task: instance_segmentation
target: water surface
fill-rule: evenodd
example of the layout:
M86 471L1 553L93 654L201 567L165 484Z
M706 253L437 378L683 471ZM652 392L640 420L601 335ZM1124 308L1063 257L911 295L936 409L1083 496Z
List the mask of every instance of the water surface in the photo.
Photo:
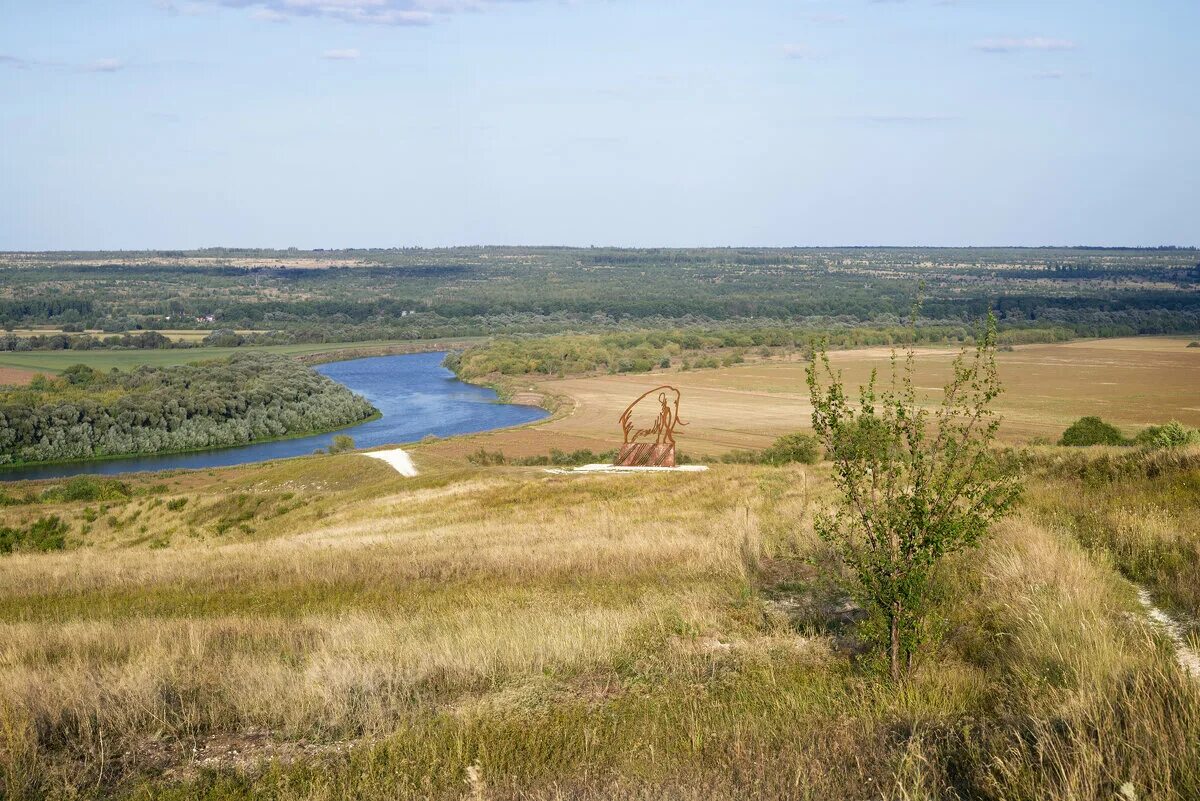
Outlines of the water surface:
M126 472L213 468L304 455L329 446L335 433L352 436L358 448L415 442L430 434L440 437L491 430L526 423L546 417L548 412L535 407L497 403L494 391L460 381L442 365L445 353L423 353L357 359L320 365L316 370L367 398L383 415L378 419L329 433L284 440L189 453L143 456L85 462L0 469L0 481L67 477L82 474L114 474Z

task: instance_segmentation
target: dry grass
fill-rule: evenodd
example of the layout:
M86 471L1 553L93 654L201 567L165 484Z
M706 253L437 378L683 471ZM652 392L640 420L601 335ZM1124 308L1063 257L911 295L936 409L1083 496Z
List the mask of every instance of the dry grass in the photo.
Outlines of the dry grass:
M1142 797L1184 799L1200 793L1200 691L1176 668L1167 641L1142 620L1131 585L1040 507L1073 490L1073 479L1050 475L1029 509L942 576L934 617L942 632L906 685L893 689L869 669L840 615L841 603L807 513L828 491L820 469L721 467L700 475L570 477L512 468L466 470L426 455L420 480L399 479L368 458L340 456L169 478L166 494L138 498L141 525L183 527L164 548L129 543L124 533L99 527L66 552L3 557L0 594L0 797L67 797L340 799L815 798L961 799L1110 798L1128 781ZM239 495L272 498L247 531L214 525ZM1186 471L1176 464L1171 479L1129 489L1157 508ZM83 503L54 509L75 522ZM166 511L166 498L188 497L183 509Z
M1200 446L1144 453L1125 448L1089 448L1063 454L1049 451L1035 458L1035 465L1056 480L1035 483L1030 500L1042 519L1066 530L1098 557L1110 562L1127 577L1149 588L1158 604L1167 607L1193 625L1200 616Z

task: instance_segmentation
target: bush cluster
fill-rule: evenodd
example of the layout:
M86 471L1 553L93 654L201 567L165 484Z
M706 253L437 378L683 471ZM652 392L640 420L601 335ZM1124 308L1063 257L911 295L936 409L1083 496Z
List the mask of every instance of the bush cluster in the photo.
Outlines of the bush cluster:
M588 335L560 335L531 338L506 338L471 347L447 358L446 366L467 381L490 375L514 375L535 374L568 375L592 372L621 373L640 373L673 366L689 369L712 368L742 363L748 350L769 354L776 349L810 350L818 340L833 348L897 345L915 339L912 327L846 327L826 329L781 326L756 328L698 328L636 331ZM957 326L928 325L916 329L915 344L955 344L970 339L970 332ZM1057 341L1071 338L1066 330L1010 331L1013 341Z
M67 525L57 516L41 517L24 527L0 527L0 554L7 554L20 551L37 551L42 552L64 549L66 542Z
M734 464L751 464L782 465L792 463L814 464L820 459L821 451L816 439L809 434L794 433L779 437L771 446L761 451L749 450L734 450L719 456L698 459L702 462ZM469 463L480 466L512 465L517 466L562 466L567 467L601 463L610 463L617 457L617 449L599 452L588 449L565 452L559 449L552 449L549 454L524 457L508 457L501 450L491 451L481 448L466 457ZM693 463L693 458L680 451L676 452L676 463L681 465Z
M582 449L570 452L565 452L559 449L552 449L548 455L537 455L525 457L508 457L501 451L489 451L482 448L466 457L469 463L481 466L499 466L503 465L526 466L577 466L608 462L615 458L617 452L613 450L596 453L589 449Z
M1095 445L1126 446L1139 445L1150 448L1168 448L1200 443L1200 431L1188 428L1178 421L1171 421L1163 425L1147 427L1131 438L1127 438L1120 429L1096 416L1086 416L1078 420L1065 430L1059 441L1060 446L1090 446Z

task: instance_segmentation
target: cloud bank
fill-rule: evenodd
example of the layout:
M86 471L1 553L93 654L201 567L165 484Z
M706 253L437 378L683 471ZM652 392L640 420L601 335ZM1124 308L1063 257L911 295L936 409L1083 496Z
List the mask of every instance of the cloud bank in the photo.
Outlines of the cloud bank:
M251 10L254 17L263 21L281 22L300 17L312 17L333 19L351 23L377 25L427 25L433 23L438 17L463 12L482 11L508 4L517 0L201 0L208 5Z
M1063 51L1075 49L1076 45L1074 41L1065 39L1042 37L1007 38L991 38L978 41L974 44L974 48L981 51L991 53L1003 53L1023 51Z

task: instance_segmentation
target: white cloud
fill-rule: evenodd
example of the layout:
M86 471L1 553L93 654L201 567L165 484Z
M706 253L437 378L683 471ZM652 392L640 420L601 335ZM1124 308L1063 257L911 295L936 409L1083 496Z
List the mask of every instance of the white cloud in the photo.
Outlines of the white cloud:
M173 15L196 16L211 11L212 7L201 2L177 2L174 0L154 0L154 6Z
M521 0L195 0L211 7L218 6L251 10L253 18L266 21L278 22L297 17L315 17L333 19L351 23L379 25L427 25L436 21L439 17L462 12L483 11L514 3ZM175 0L159 0L158 5L166 10L177 11Z
M343 49L333 49L327 50L322 53L322 57L329 60L357 60L360 56L360 50L353 48L347 48Z
M1042 37L1024 37L1022 38L991 38L978 41L974 44L974 48L981 51L991 53L1003 53L1021 51L1062 51L1075 49L1076 45L1074 41L1065 39Z
M956 114L934 113L875 113L869 114L854 115L844 118L852 121L871 124L935 124L953 122L962 118Z
M113 58L103 58L94 61L84 66L84 69L89 72L105 72L107 73L120 71L126 67L125 61Z
M288 15L276 10L265 8L261 8L254 11L251 15L253 19L270 22L285 22L289 19Z

